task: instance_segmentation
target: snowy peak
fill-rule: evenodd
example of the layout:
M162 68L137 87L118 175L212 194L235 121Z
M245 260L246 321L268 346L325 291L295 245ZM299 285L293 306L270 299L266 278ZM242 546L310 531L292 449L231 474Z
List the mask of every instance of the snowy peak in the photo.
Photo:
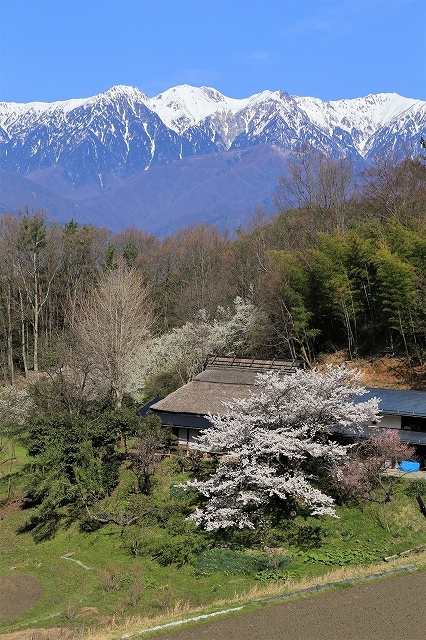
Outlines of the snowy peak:
M19 121L27 125L41 118L45 121L45 117L58 117L62 116L67 117L71 112L84 106L89 106L101 103L102 104L126 101L146 104L149 100L148 96L142 93L139 89L123 85L118 85L109 89L105 92L92 97L76 99L72 99L50 103L42 102L20 103L12 103L0 102L0 127L7 131L10 126Z
M273 91L266 90L243 99L228 98L212 87L196 87L184 84L173 87L151 98L135 87L123 85L116 85L105 92L89 98L73 99L50 103L34 102L25 104L0 102L0 126L6 131L16 120L33 122L45 114L66 115L82 106L99 105L103 107L116 104L144 105L150 110L157 114L166 126L179 134L213 116L235 118L239 113L246 122L252 117L259 119L263 113L268 114L274 109L283 116L300 110L299 118L303 115L313 124L330 135L336 126L350 133L353 129L363 133L362 137L366 140L376 131L410 108L415 112L425 109L425 102L402 97L395 93L384 93L353 99L324 102L317 98L292 96L282 91Z
M86 101L85 105L93 105L97 104L104 105L149 105L149 97L137 88L124 85L116 85L105 92L91 98Z
M38 102L24 103L0 103L0 127L7 131L16 124L25 126L29 126L34 123L45 114L52 114L57 113L66 114L84 104L89 99L72 99L64 101L58 101L51 103Z
M382 126L403 112L421 102L416 100L402 97L395 93L385 94L369 95L364 98L360 98L349 100L332 101L324 104L328 113L334 113L336 118L341 120L345 119L351 121L354 126L362 127L366 121L373 127L378 127Z
M364 156L369 140L378 130L409 109L413 109L413 113L418 108L425 109L426 103L416 100L402 97L395 93L384 93L353 99L324 102L318 99L307 97L293 97L297 105L316 126L330 134L335 128L339 128L351 134L355 134L355 146L360 154Z
M231 98L210 87L196 87L184 84L169 89L151 98L133 86L119 85L93 97L45 103L35 102L26 104L0 103L0 155L4 169L26 175L55 167L75 187L96 182L104 187L110 177L123 179L156 165L164 165L193 156L207 155L234 149L247 149L257 145L270 144L286 153L303 144L335 157L348 156L357 162L388 149L412 149L413 155L417 154L420 135L426 136L426 103L391 93L371 95L362 98L324 102L317 98L292 96L283 91L266 91L241 99Z
M148 96L135 87L124 85L116 85L107 90L105 93L98 95L102 96L106 96L112 99L120 98L124 97L130 100L144 102L148 102L149 100Z
M237 111L247 104L250 98L241 100L229 98L212 88L204 87L199 88L188 85L179 85L163 92L151 99L150 106L160 117L165 124L175 131L181 133L190 127L196 125L203 120L219 111Z

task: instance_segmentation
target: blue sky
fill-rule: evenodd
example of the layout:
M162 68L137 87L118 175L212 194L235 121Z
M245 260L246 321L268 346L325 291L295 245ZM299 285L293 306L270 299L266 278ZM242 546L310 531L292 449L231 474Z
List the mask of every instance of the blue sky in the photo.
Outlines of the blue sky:
M365 96L370 93L395 92L406 97L426 99L426 0L226 0L113 0L1 0L0 100L21 102L58 100L92 96L118 84L137 86L151 97L176 84L210 85L229 97L243 98L266 89L283 90L296 95L310 95L326 100Z

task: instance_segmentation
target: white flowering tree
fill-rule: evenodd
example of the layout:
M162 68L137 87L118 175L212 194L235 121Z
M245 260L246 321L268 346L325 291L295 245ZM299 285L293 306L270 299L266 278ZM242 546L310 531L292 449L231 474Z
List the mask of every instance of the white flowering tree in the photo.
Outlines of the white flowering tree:
M193 322L188 322L183 326L174 328L171 332L147 341L141 348L139 352L139 366L134 370L128 391L134 395L142 388L149 377L158 373L174 371L178 374L181 384L185 384L201 371L208 353L219 353L240 352L244 348L251 333L260 328L265 320L264 315L249 301L237 296L233 302L233 307L226 309L222 307L218 308L214 318L209 317L205 310L200 310Z
M204 498L204 506L196 510L190 518L209 531L236 527L240 528L261 526L265 514L270 508L287 513L303 504L314 515L335 515L332 499L315 486L315 467L330 466L347 455L347 448L329 440L330 427L338 425L356 432L362 424L377 419L378 398L354 404L354 397L362 395L366 390L359 384L360 374L342 367L330 368L323 374L316 371L298 371L293 375L281 376L276 373L258 374L257 389L248 399L235 400L228 405L229 413L223 416L210 416L212 427L199 436L197 447L202 451L223 453L218 468L208 480L188 482L184 487L197 489Z
M29 394L24 390L20 390L16 387L12 385L0 388L0 436L10 425L22 425L26 417L31 404Z

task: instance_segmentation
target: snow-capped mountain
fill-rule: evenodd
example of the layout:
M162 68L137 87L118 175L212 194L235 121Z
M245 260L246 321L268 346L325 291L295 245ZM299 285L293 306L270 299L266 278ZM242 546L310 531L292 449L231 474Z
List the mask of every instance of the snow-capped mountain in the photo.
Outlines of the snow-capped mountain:
M394 94L378 94L356 99L325 102L315 98L292 96L282 91L265 91L244 99L228 98L213 88L179 85L151 98L136 88L120 85L94 97L47 103L0 103L0 155L2 168L8 172L16 173L57 194L90 205L93 198L106 194L140 172L166 166L193 157L200 159L190 170L202 173L203 157L270 144L277 150L272 155L277 158L303 145L308 145L329 155L349 157L357 163L368 161L374 154L390 151L416 155L419 149L419 137L426 133L426 103ZM1 209L7 208L7 203L2 200Z

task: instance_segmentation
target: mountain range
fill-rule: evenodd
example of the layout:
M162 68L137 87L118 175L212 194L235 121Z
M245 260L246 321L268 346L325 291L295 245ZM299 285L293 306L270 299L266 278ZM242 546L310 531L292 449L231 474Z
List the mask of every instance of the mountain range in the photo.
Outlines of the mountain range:
M44 103L0 103L1 211L17 211L27 204L31 207L44 208L49 216L63 223L70 219L118 230L128 226L136 226L148 232L163 236L179 228L202 221L233 229L245 223L252 212L260 206L270 213L279 176L285 172L286 160L297 147L309 146L332 157L347 157L358 167L366 166L376 154L418 155L420 136L426 132L426 102L402 97L393 93L372 95L362 98L324 102L316 98L292 96L282 91L265 91L244 99L228 98L212 88L180 85L151 98L136 88L119 85L91 98Z

